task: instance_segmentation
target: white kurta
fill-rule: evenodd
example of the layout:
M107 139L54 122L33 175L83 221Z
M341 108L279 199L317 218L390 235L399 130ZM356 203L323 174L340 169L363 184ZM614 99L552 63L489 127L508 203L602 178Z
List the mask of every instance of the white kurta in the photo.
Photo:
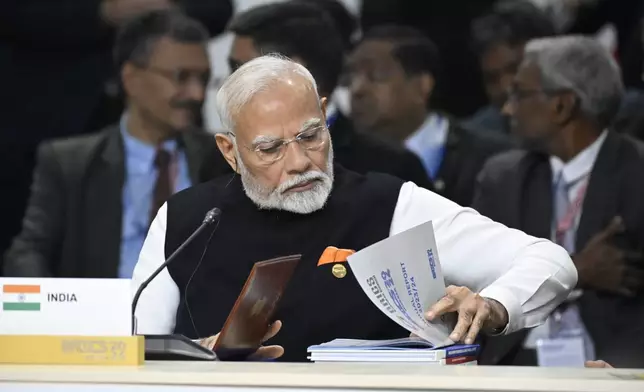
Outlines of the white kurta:
M577 282L577 271L566 251L550 241L533 237L495 222L479 214L475 210L462 207L435 193L407 182L401 188L391 224L390 235L394 235L428 221L433 221L436 240L446 284L467 287L483 296L499 301L508 310L509 322L504 332L509 333L523 328L534 327L545 321L549 313L566 298ZM166 268L143 292L136 311L138 334L172 334L180 298L179 290ZM132 277L133 291L165 260L166 204L159 211L150 228Z

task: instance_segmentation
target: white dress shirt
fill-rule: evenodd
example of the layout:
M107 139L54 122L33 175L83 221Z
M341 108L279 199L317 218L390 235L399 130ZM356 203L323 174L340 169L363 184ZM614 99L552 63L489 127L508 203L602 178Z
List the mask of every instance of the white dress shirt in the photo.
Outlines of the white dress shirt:
M449 120L446 118L435 113L430 113L420 127L405 140L405 147L419 156L422 156L428 148L443 147L447 139L449 127Z
M584 179L590 175L600 150L607 136L608 131L604 131L593 143L577 155L571 160L567 162L563 162L560 158L553 156L550 157L550 162L552 174L553 187L561 174L566 184L573 184L568 191L568 196L571 203L576 199L580 190L586 182L588 178ZM581 214L581 210L573 222L575 231L577 230ZM554 223L553 228L552 238L554 239Z
M444 150L448 135L449 129L449 119L436 113L430 113L426 119L419 129L418 129L405 140L405 147L416 155L421 161L429 177L434 180L434 184L437 189L441 190L444 185L440 179L436 178L444 157Z
M407 182L401 188L390 227L390 235L394 235L428 221L433 221L435 236L445 278L447 285L465 286L485 297L497 300L508 310L509 322L503 333L510 333L526 327L533 327L543 322L551 311L565 299L577 282L577 271L566 251L552 242L527 235L521 231L510 229L479 214L475 210L462 207L435 193ZM144 291L136 310L137 324L137 334L172 334L175 324L175 317L180 298L179 290L166 268ZM166 205L164 205L152 223L132 279L134 291L165 259L164 247L166 230Z

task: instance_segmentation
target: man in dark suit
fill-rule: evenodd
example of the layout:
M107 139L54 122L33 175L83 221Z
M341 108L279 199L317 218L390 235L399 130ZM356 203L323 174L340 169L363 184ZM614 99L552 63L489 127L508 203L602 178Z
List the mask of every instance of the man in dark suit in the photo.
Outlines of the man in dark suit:
M181 13L173 11L155 11L136 18L123 27L116 44L115 59L121 73L122 86L127 96L128 107L120 122L96 134L43 143L39 149L31 197L21 231L6 254L4 269L6 276L103 277L130 277L152 217L160 206L172 193L224 173L228 168L217 148L212 136L192 129L200 111L210 74L210 69L206 49L208 35L203 25Z
M231 22L229 29L235 35L229 59L230 67L233 71L243 64L263 54L273 52L288 56L306 66L314 76L321 96L330 97L338 83L343 63L345 46L338 30L324 9L305 2L288 2L263 5L251 9L236 16ZM335 160L347 169L363 174L371 171L392 174L402 179L414 182L421 187L431 188L431 183L425 174L421 162L411 153L401 148L393 146L370 135L356 133L349 121L340 112L331 101L327 108L328 125L334 142Z
M569 251L578 270L579 277L578 292L543 325L526 335L522 333L489 340L482 354L481 364L535 365L537 358L534 348L537 335L547 338L575 337L584 341L583 355L589 359L600 358L618 367L644 367L644 259L641 252L644 248L644 186L640 178L644 165L644 145L609 128L618 110L623 93L623 87L618 66L610 54L593 39L579 36L566 36L532 41L526 46L524 59L515 78L505 110L512 118L513 129L524 143L525 150L505 153L491 159L481 173L473 208L492 219L535 236L553 239Z
M476 175L488 157L509 147L508 141L463 129L448 115L436 109L440 101L440 87L439 54L434 44L418 30L403 26L389 25L374 28L366 32L349 57L346 69L346 76L350 82L351 100L351 118L358 131L390 140L396 144L404 145L422 160L427 175L433 180L435 191L463 206L468 206L472 200Z
M44 140L94 132L119 120L124 103L117 87L117 71L110 60L116 31L123 21L154 9L165 9L175 6L202 22L213 37L221 33L233 12L231 0L33 0L2 1L0 16L0 103L2 109L2 123L0 130L0 192L3 196L0 211L4 223L0 227L0 254L8 248L12 239L18 232L28 197L37 146Z

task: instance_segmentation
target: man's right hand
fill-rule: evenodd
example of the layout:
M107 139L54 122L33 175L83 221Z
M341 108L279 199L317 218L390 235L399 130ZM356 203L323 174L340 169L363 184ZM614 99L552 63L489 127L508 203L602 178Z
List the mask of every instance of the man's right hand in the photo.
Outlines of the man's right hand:
M104 21L111 25L118 25L128 19L143 13L155 10L166 9L170 8L173 4L172 0L103 0L101 6L101 15Z
M606 229L592 237L583 250L573 257L574 264L577 268L579 277L579 285L583 288L587 287L596 290L607 291L627 296L634 296L644 285L644 271L641 266L642 260L642 254L638 252L628 252L613 245L609 242L615 235L624 232L623 220L619 217L615 217Z

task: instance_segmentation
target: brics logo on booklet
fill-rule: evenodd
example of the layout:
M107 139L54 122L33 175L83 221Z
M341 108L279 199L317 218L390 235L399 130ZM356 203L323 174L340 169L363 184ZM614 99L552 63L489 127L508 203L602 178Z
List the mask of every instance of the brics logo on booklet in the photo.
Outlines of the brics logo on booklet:
M331 271L334 277L341 279L347 275L347 270L344 264L349 256L355 253L355 250L345 249L339 249L333 246L328 246L324 251L319 259L317 267L328 264L333 264Z

